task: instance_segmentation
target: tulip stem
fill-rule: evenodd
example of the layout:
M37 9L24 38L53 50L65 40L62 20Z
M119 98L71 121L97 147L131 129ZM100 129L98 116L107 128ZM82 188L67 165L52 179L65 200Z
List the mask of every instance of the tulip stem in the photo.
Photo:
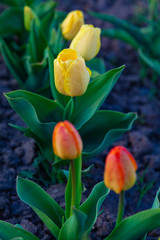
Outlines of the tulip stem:
M72 215L72 210L75 205L76 195L76 182L75 173L74 160L70 160L71 171L72 185L72 194L71 207L71 211L70 215Z
M124 210L125 197L125 193L126 192L122 191L121 192L119 195L119 201L118 212L117 216L116 227L117 227L119 223L123 220Z

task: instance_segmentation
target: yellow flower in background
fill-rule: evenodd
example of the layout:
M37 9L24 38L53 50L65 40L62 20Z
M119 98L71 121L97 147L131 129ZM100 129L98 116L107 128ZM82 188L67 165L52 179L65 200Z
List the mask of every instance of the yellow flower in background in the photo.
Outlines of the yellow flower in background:
M68 40L72 40L78 32L83 24L84 24L84 19L83 12L78 10L77 10L70 12L64 20L61 25L61 29L63 37Z
M89 83L91 71L86 67L84 59L79 55L78 55L76 51L71 49L64 49L59 53L58 57L54 61L54 71L55 85L58 91L62 94L67 95L72 97L77 96L81 96L86 90Z
M27 6L25 6L24 9L24 25L26 30L29 31L30 31L31 27L31 23L33 19L35 19L37 26L39 23L39 21L33 10L29 7Z
M100 39L100 35L101 31L100 28L96 28L92 25L88 25L87 24L83 25L78 33L72 41L70 45L70 48L76 50L78 54L79 54L86 60L90 60L94 58L98 53L100 49L101 44Z

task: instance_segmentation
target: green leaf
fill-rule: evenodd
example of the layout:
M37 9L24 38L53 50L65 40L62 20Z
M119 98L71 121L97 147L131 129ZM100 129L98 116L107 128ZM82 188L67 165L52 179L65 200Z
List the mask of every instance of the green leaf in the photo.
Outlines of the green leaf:
M49 66L50 80L50 84L53 97L53 99L57 100L60 103L64 106L66 106L67 102L69 101L70 97L68 97L59 93L56 88L55 86L54 75L54 57L52 52L50 48L48 46L48 58Z
M155 209L160 208L160 188L159 188L156 194L156 196L153 203L152 208L153 209ZM145 240L147 236L147 232L145 235L146 236L141 237L143 238L139 240Z
M23 16L23 8L18 8L14 7L7 9L1 13L0 18L0 37L12 36L10 35L14 34L20 34L24 31Z
M83 230L84 226L85 228L85 224L87 217L87 215L81 211L74 209L73 214L64 224L61 230L59 235L58 240L80 240Z
M160 208L160 188L159 188L156 194L156 196L153 203L152 208L153 209Z
M41 152L45 155L48 160L54 160L54 154L52 148L52 136L53 130L57 122L59 122L62 118L63 120L63 108L61 105L54 101L45 98L36 94L21 90L20 90L5 94L6 97L8 101L12 107L19 115L27 125L30 129L30 133L31 133L33 138L37 141L38 145L40 148Z
M30 58L29 56L26 60L26 65L28 72L28 77L25 82L25 88L26 90L35 92L41 94L39 95L43 95L43 90L48 90L48 92L46 93L50 94L50 95L47 95L48 99L51 96L51 93L49 83L49 73L47 63L48 65L47 58L44 58L41 62L31 63L30 62ZM49 89L44 89L47 88Z
M126 114L114 111L102 110L98 111L97 111L91 119L83 125L81 129L79 129L79 132L82 138L84 146L83 151L83 158L89 158L98 154L102 152L119 137L124 133L130 130L134 121L137 117L137 115L133 113L130 113Z
M92 228L95 222L99 211L102 204L106 197L109 193L110 190L105 187L104 182L99 182L101 183L96 184L93 189L91 193L85 202L81 205L79 209L87 215L87 218L85 224L84 231L85 233L90 231Z
M78 97L77 98L75 102L74 101L73 110L71 116L69 119L75 126L78 129L93 116L93 115L102 104L105 100L109 94L116 82L124 68L124 66L121 66L121 67L114 69L111 70L98 77L90 83L87 90L82 96Z
M41 219L56 238L58 237L59 232L62 225L62 219L64 216L64 211L55 200L54 200L42 189L35 183L29 180L25 180L25 179L18 177L17 180L17 193L21 200L31 206L33 209Z
M63 37L61 30L60 24L59 24L57 32L56 37L53 48L53 53L54 51L55 56L59 56L58 55L63 49L67 47L67 43L66 45L67 42Z
M150 67L157 73L160 74L160 61L158 61L158 60L148 56L144 51L140 50L139 49L139 54L142 60Z
M35 10L41 20L40 25L42 29L46 35L47 39L49 38L50 34L51 31L53 26L52 25L53 19L54 21L55 9L56 3L53 1L45 1L47 2L43 2L38 5L34 6L37 8Z
M7 99L11 104L12 102L12 101L16 100L16 99L20 101L22 99L24 99L30 103L34 108L36 113L39 120L44 123L47 122L58 122L62 120L64 108L60 104L55 101L51 100L37 94L23 90L17 90L6 94L5 95ZM30 118L32 117L30 116L29 116Z
M31 25L31 28L29 42L28 48L29 54L31 57L30 62L32 63L41 62L44 56L44 51L47 46L47 42L44 34L40 26L37 26L36 22L33 18Z
M5 62L7 66L11 72L14 78L16 78L17 81L19 86L22 88L24 88L24 83L27 77L27 73L25 67L23 63L19 58L15 52L11 51L9 47L5 41L1 39L0 44L0 50L4 59Z
M95 57L97 58L93 58L92 60L86 62L87 67L92 71L93 71L93 70L98 72L98 73L102 74L106 72L106 69L105 64L103 59L101 58Z
M22 240L20 239L27 240L39 240L38 238L29 232L19 227L15 226L11 224L0 220L0 239L5 240L11 240L13 238L16 240Z
M35 4L35 6L33 8L38 16L40 16L38 17L42 19L43 22L43 18L48 15L48 14L51 10L54 14L54 10L57 4L57 3L51 0L47 1L38 3L40 4Z
M109 22L113 24L118 27L118 28L123 29L129 33L138 43L145 47L149 47L147 48L150 49L152 45L150 40L147 35L142 32L141 29L135 26L131 23L125 20L120 19L110 15L98 13L91 11L89 11L90 15L100 19L104 21Z
M151 231L160 227L160 209L149 209L151 210L146 210L129 217L123 220L112 232L105 240L134 240L138 240L143 237L146 233Z
M126 31L122 29L102 29L102 31L101 35L103 36L107 36L111 38L114 38L122 40L127 43L134 47L135 49L139 49L140 48L140 44Z

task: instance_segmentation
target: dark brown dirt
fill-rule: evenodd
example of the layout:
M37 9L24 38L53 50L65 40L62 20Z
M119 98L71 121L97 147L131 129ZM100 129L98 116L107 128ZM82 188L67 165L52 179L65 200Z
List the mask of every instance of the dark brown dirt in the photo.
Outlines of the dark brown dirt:
M138 112L139 118L131 131L125 135L118 141L114 145L120 144L126 146L134 155L138 163L138 173L141 177L145 170L144 184L149 184L154 181L153 187L147 192L138 209L137 207L140 197L137 184L130 190L126 192L126 206L125 217L133 214L137 212L151 207L156 193L159 187L160 173L160 120L160 94L158 93L156 97L149 98L151 83L149 77L142 82L139 76L140 66L136 52L131 47L116 40L102 39L102 49L99 55L105 59L107 69L125 64L126 68L103 107L103 109L107 109L116 110L124 112ZM1 169L0 180L0 219L5 220L14 224L19 223L26 229L30 231L42 240L51 240L53 237L38 218L34 212L25 204L20 201L17 196L15 187L16 177L22 170L30 170L33 159L37 156L37 149L33 140L27 138L19 131L8 126L8 122L23 126L23 123L9 105L2 93L8 92L18 88L16 80L14 80L4 64L2 58L0 58L0 151L0 165ZM68 11L75 9L81 9L85 12L86 22L102 27L109 26L100 21L92 18L87 14L86 10L89 9L103 12L127 19L132 17L139 1L129 1L125 0L115 1L111 1L100 0L95 3L95 1L80 0L75 2L71 0L67 1L60 0L58 8ZM103 239L110 233L114 226L116 219L118 197L115 193L111 192L103 204L103 213L99 216L90 236L92 240L99 240ZM104 161L109 148L100 155L84 163L83 168L87 167L91 164L95 164L89 176L83 179L85 184L86 190L85 195L87 196L95 184L103 179ZM63 196L65 187L62 183L57 185L53 185L46 189L51 195L55 199L64 207L64 200ZM147 240L156 239L160 235L160 231L156 230L149 234ZM158 90L160 84L158 82L157 87Z

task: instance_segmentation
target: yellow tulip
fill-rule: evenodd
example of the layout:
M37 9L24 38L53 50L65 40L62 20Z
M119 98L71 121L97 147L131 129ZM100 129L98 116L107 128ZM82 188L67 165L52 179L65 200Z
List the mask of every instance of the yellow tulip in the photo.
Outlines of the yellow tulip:
M76 51L71 49L64 49L59 53L58 57L54 61L54 71L55 85L58 91L62 94L67 95L72 97L77 96L81 96L86 91L90 78L90 70L86 67L84 59L79 55L78 55Z
M90 60L94 58L98 53L100 49L101 44L100 39L100 35L101 31L100 28L96 28L91 25L86 25L83 25L78 33L72 41L70 45L70 48L75 50L86 60Z
M78 10L77 10L70 12L64 20L61 25L61 29L63 37L68 40L72 40L78 32L83 24L84 24L84 19L83 12Z
M30 7L26 6L24 8L24 25L26 30L29 31L30 31L31 27L31 23L33 19L35 20L37 25L39 25L39 20L35 13L34 12Z

